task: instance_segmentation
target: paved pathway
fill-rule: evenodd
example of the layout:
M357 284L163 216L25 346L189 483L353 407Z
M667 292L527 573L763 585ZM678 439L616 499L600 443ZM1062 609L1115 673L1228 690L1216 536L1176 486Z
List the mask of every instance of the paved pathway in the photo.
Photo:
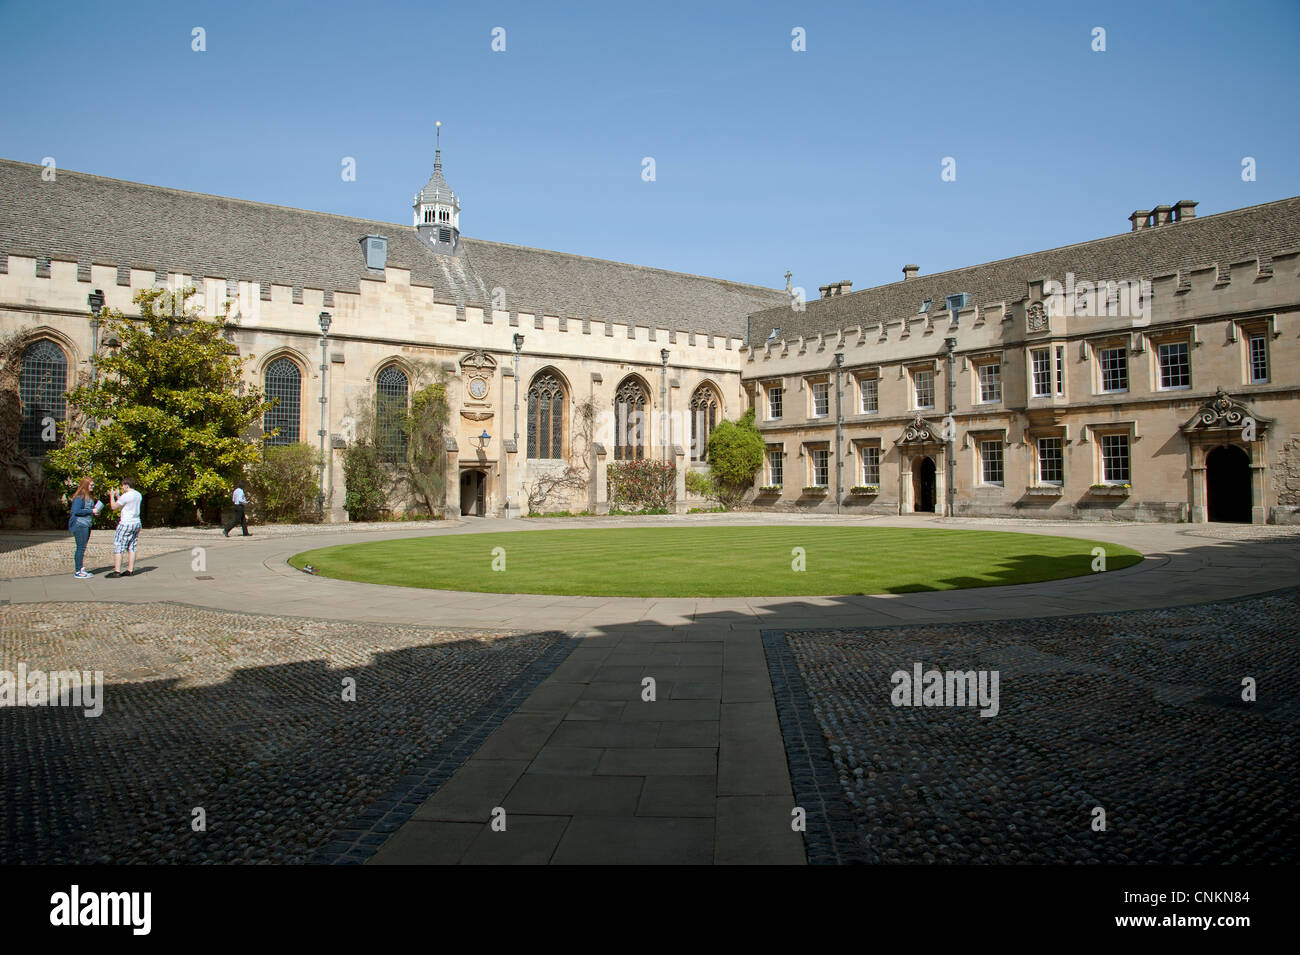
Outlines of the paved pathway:
M314 577L289 568L286 558L310 546L430 534L430 528L367 530L314 541L309 537L177 538L186 549L145 559L134 578L79 581L67 575L0 581L0 599L16 602L79 599L136 602L170 601L229 610L382 623L565 630L582 635L584 641L378 853L375 862L802 862L802 840L789 828L793 797L760 635L762 629L861 627L1034 617L1165 606L1231 598L1292 585L1300 578L1300 537L1280 535L1249 541L1214 539L1202 525L999 524L911 518L857 519L837 523L883 526L965 526L1095 538L1135 547L1149 558L1130 569L1032 585L871 597L642 599L479 594L368 585ZM470 521L438 527L433 533L458 534L628 523L678 523L682 520L564 521ZM745 514L705 518L708 523L817 523L817 517ZM194 569L193 546L205 547L203 569ZM655 680L655 701L643 700L646 677ZM505 831L492 827L493 811L504 808Z

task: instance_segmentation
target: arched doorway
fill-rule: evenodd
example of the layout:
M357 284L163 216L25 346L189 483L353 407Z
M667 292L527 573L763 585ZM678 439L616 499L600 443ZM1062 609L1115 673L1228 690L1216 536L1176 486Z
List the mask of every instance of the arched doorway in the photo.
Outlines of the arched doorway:
M461 473L460 484L460 508L462 516L485 516L486 512L485 494L486 490L486 476L484 472L479 470L466 470Z
M931 457L927 456L920 459L913 467L913 492L914 512L921 513L935 513L936 483L936 465Z
M1223 445L1215 448L1206 455L1207 518L1212 522L1250 523L1252 519L1252 496L1250 459L1246 451L1238 446Z

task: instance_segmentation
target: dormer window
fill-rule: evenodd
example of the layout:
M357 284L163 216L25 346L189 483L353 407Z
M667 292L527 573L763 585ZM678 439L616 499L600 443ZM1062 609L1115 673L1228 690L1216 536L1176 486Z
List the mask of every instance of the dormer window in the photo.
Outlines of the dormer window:
M386 268L387 242L386 237L375 235L365 235L359 241L362 246L366 267L373 270L381 271Z
M919 309L919 313L923 314L928 312L932 304L932 299L925 299L922 303Z
M967 307L969 303L969 293L962 292L946 296L947 311L954 312L961 308Z

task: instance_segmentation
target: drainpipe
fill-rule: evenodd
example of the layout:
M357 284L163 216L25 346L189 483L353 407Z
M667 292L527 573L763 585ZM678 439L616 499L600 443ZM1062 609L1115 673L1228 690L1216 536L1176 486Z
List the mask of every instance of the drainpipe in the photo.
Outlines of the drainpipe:
M836 368L835 373L837 414L836 425L836 446L835 450L836 468L836 511L837 515L841 513L842 501L842 443L843 421L842 388L842 368L844 357L843 352L836 352L835 357Z
M950 424L946 428L946 500L947 516L955 516L955 424L952 417L955 407L954 350L957 343L955 336L945 339L946 353L947 407L947 419Z

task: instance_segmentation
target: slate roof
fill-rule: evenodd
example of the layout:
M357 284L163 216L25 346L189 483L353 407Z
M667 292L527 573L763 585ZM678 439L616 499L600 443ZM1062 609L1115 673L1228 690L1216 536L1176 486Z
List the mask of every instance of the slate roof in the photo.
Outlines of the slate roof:
M1067 272L1073 272L1077 280L1124 282L1219 264L1226 266L1256 255L1267 257L1300 247L1300 196L1196 218L1138 231L933 274L826 298L809 299L802 314L785 305L752 315L752 343L763 344L773 328L780 328L778 339L806 338L860 325L918 315L923 300L932 299L931 313L946 311L946 296L967 291L970 305L1020 302L1028 296L1027 282L1045 277L1064 284Z
M457 196L447 183L443 175L439 151L435 161L434 170L428 182L417 196L420 202L431 202L440 200L452 203L457 203Z
M462 255L437 254L420 243L412 226L316 212L130 182L59 169L55 183L41 180L42 166L0 159L0 253L149 269L335 291L356 292L366 271L359 239L369 233L388 237L388 265L410 268L412 284L432 287L437 302L474 306L487 304L495 287L506 290L506 308L530 313L537 308L568 318L608 319L617 322L744 338L747 314L786 300L780 290L616 262L462 237Z

